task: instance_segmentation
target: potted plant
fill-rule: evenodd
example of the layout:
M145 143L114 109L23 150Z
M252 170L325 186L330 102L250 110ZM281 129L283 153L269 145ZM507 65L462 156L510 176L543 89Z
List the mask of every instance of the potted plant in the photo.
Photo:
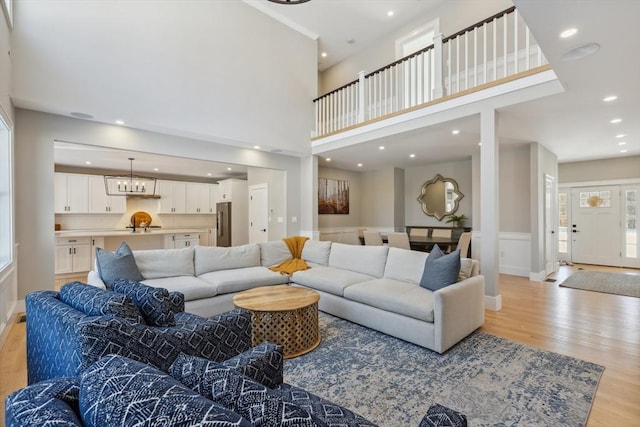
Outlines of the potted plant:
M448 223L452 223L453 227L456 228L460 228L464 226L464 221L468 218L463 214L461 215L449 215L446 221L444 222Z

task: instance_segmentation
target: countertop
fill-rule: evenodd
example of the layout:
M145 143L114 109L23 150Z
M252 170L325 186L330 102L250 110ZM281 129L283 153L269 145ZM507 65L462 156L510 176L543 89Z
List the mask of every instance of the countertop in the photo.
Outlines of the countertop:
M124 230L120 229L105 229L83 230L68 230L54 231L56 237L98 237L121 236L147 236L157 234L164 235L162 234L206 233L208 229L204 228L151 228L146 232L142 229L136 229L135 234L129 229Z

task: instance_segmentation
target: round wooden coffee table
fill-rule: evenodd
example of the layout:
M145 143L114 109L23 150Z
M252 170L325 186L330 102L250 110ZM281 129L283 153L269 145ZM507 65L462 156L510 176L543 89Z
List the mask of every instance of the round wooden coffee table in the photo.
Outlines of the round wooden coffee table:
M234 296L233 303L237 307L249 310L252 314L252 342L254 347L266 341L283 346L284 358L293 358L309 352L318 346L321 340L319 332L318 313L318 302L320 298L318 293L308 289L282 285L260 287L241 292Z

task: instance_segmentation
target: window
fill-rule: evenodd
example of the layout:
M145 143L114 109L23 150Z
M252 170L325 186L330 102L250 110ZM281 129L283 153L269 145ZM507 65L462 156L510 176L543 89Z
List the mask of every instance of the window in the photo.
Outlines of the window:
M637 233L638 207L638 196L636 190L625 190L625 219L624 223L625 241L625 256L628 258L638 258L638 237Z
M599 192L580 192L580 208L611 208L611 198L610 191L601 191Z
M568 212L567 208L568 200L568 192L559 192L559 199L558 203L559 211L559 221L558 252L564 254L568 253L568 232L567 234L568 226Z
M0 108L0 271L13 261L13 244L14 240L13 233L12 182L12 154L11 133L7 123L3 118L2 111Z

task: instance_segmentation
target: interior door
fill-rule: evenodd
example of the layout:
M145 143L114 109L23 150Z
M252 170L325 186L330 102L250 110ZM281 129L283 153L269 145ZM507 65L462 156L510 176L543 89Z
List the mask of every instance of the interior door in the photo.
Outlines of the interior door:
M249 234L249 239L250 243L268 242L268 220L269 216L268 207L268 194L267 183L263 184L253 185L249 187L249 223L250 227Z
M570 230L572 242L572 261L580 263L617 266L621 266L621 247L619 186L598 186L595 187L572 188L572 206Z
M553 176L547 175L545 173L545 187L544 210L544 227L545 235L544 239L545 257L545 274L548 275L556 270L556 225L554 212L556 212L555 205L554 187L555 179Z

